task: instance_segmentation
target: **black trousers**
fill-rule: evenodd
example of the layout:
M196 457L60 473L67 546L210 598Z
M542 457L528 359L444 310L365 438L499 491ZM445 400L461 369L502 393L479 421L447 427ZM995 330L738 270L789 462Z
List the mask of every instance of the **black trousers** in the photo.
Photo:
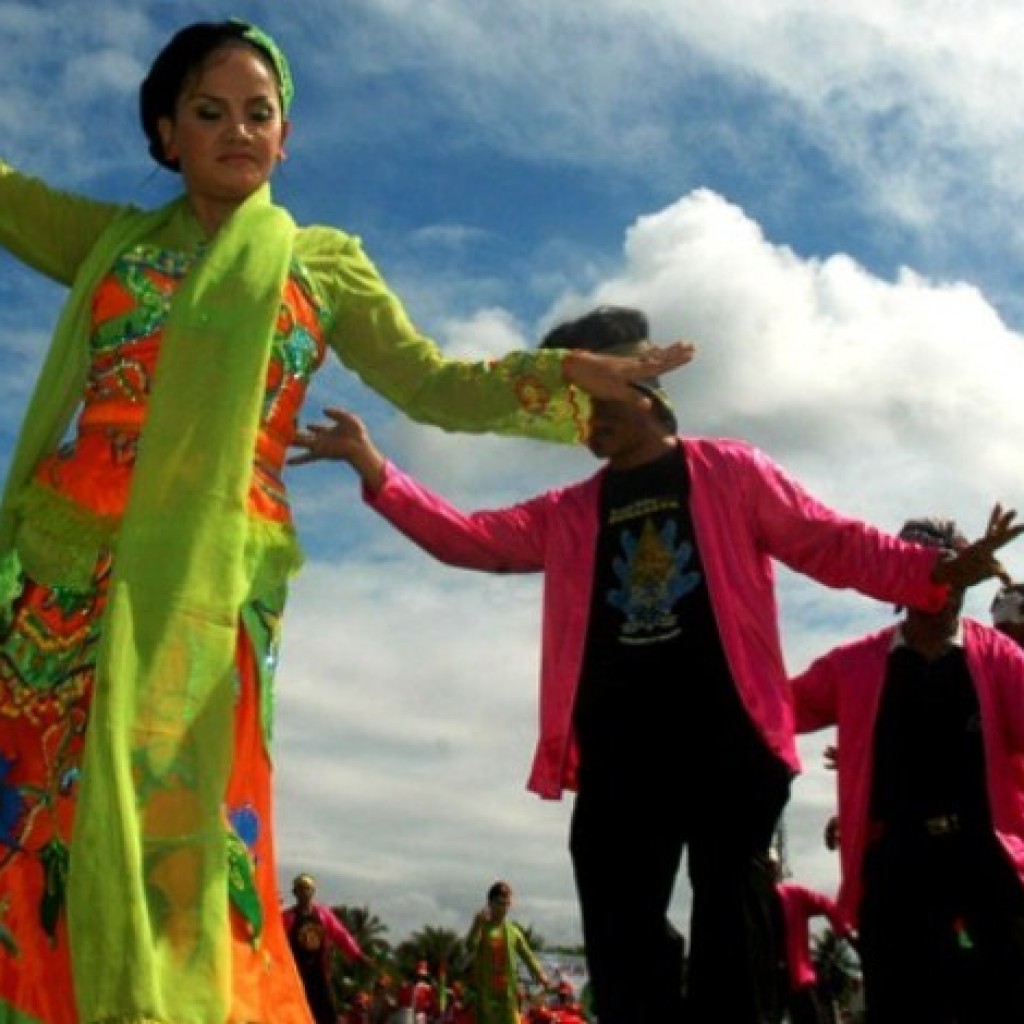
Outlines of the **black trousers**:
M871 845L865 860L859 932L867 1021L871 1024L904 1024L999 1024L1024 1020L1024 893L1003 849L989 832L976 832L929 837L923 834L889 833Z
M828 1024L832 1019L831 1014L827 1013L817 990L814 985L808 985L791 991L789 998L789 1018L790 1024Z
M628 766L582 772L570 828L570 850L580 905L589 975L599 1024L756 1024L773 1019L778 1000L770 905L775 886L767 869L766 852L789 794L791 773L749 728L737 742L722 743L714 760L698 763L680 753L673 765L639 778ZM689 953L684 1001L683 939L669 921L668 911L685 849L692 896Z

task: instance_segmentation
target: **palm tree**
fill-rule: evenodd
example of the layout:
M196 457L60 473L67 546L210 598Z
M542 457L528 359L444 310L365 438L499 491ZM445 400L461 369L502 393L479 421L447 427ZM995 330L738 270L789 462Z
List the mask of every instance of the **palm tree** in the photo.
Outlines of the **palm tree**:
M407 973L412 973L417 963L424 960L428 963L432 976L437 977L439 973L447 974L464 966L468 961L468 953L462 936L453 930L426 925L423 929L413 932L405 942L401 943L396 951L396 958L401 968Z
M359 944L364 953L376 962L387 957L391 949L390 943L384 938L389 929L385 923L366 906L360 907L337 906L332 908Z
M860 972L859 961L853 949L847 941L839 937L829 927L820 934L812 937L812 959L818 978L818 983L824 999L834 1014L836 1009L852 1009L860 986Z

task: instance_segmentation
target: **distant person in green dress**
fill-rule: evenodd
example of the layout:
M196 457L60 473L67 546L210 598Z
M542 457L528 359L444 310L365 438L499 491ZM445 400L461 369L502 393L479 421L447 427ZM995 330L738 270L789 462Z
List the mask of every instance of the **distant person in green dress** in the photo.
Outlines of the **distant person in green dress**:
M475 991L475 1007L477 1024L520 1024L522 1019L519 1006L518 964L522 963L536 983L548 989L552 986L520 927L507 918L512 901L512 889L507 881L496 881L487 892L487 904L475 916L466 941L473 960L472 974Z

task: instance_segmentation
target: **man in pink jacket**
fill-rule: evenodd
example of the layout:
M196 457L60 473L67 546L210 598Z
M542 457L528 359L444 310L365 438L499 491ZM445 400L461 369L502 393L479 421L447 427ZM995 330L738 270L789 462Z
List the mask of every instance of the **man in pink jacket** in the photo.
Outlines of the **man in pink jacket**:
M298 970L302 980L312 1016L316 1024L335 1024L337 1016L330 984L329 955L332 948L338 949L347 960L362 961L368 960L355 938L329 907L315 901L316 885L312 875L302 874L294 879L293 888L296 903L283 911L283 922Z
M760 451L743 442L678 438L674 413L657 380L639 384L648 404L593 401L587 447L607 465L591 478L505 509L464 514L384 460L355 416L329 409L330 425L313 427L299 436L300 462L324 457L345 458L360 472L369 504L439 560L491 572L544 572L544 596L539 736L528 787L546 799L576 789L570 842L595 1005L601 1024L670 1024L682 1020L682 942L666 916L685 848L693 896L688 983L688 1021L743 1024L759 1021L770 998L760 987L773 973L752 933L752 921L762 919L770 884L763 859L797 767L791 703L778 633L772 558L833 587L852 587L884 601L933 607L943 602L950 582L973 583L995 572L994 550L1020 533L1012 512L995 511L986 538L960 558L940 561L935 551L909 544L824 507ZM647 342L647 320L639 311L605 307L555 329L543 344L641 355Z
M931 613L909 608L899 624L835 649L818 659L792 683L799 732L835 727L842 876L838 905L858 931L869 1024L1024 1021L1024 651L997 630L960 615L962 595L954 591L943 608ZM967 543L949 521L935 519L908 522L903 536L951 552Z

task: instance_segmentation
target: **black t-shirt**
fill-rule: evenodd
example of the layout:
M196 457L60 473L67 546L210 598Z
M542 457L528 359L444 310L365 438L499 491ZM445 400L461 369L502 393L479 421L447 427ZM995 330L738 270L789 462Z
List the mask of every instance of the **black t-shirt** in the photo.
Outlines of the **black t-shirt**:
M316 911L312 909L305 911L296 909L289 933L289 939L295 960L303 974L308 970L314 973L322 973L324 960L325 929Z
M962 646L954 646L934 661L903 644L890 652L885 684L875 728L871 818L893 825L918 824L932 816L956 814L972 825L985 828L990 817L985 778L985 767L979 703Z
M316 1024L333 1024L337 1015L331 994L325 967L326 963L324 945L327 940L324 927L315 909L304 911L296 907L295 915L290 928L288 938L297 967L303 983L308 1004Z
M711 604L691 518L687 467L681 452L676 448L654 461L629 471L606 471L603 481L587 644L574 717L583 774L603 770L648 772L679 763L680 755L693 755L696 763L729 735L724 728L750 728L731 679Z

